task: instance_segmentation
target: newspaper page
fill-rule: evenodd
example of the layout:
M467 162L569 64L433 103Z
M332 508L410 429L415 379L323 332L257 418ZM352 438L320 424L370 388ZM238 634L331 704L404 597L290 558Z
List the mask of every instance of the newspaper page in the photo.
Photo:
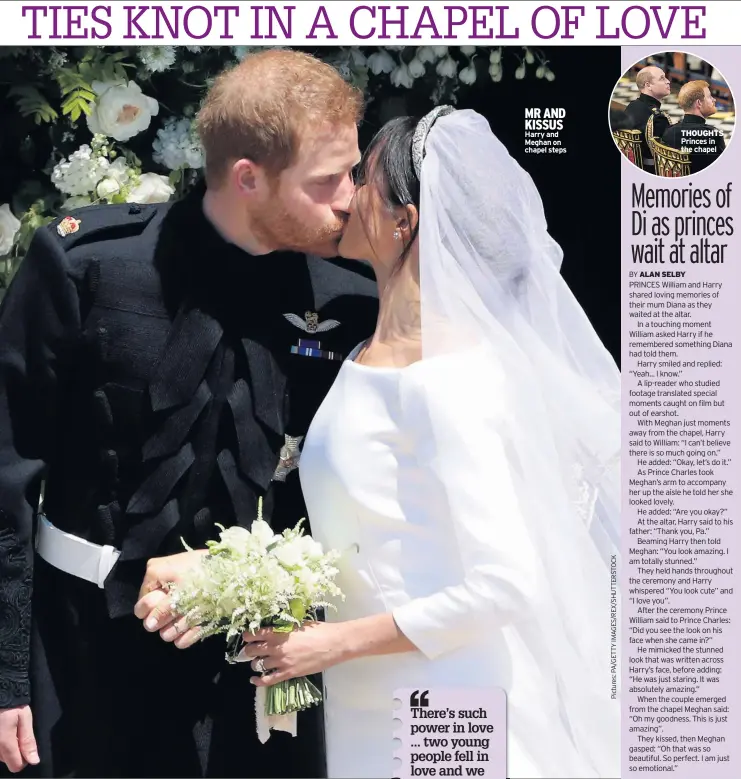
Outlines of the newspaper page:
M478 776L488 779L626 779L632 776L721 779L740 776L738 637L739 389L741 158L735 127L735 90L741 88L741 2L450 3L446 2L27 2L0 2L0 776L367 778Z

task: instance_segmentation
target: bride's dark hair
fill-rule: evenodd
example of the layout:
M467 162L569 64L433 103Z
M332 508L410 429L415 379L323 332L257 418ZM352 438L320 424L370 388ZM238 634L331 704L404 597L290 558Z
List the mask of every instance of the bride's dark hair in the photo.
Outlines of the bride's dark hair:
M412 157L412 141L419 121L416 117L402 116L393 119L386 123L373 138L362 157L357 176L357 186L370 185L376 188L383 203L389 210L413 204L419 213L420 203L420 183L415 172ZM410 238L399 259L399 267L403 264L417 236L419 220L412 230Z

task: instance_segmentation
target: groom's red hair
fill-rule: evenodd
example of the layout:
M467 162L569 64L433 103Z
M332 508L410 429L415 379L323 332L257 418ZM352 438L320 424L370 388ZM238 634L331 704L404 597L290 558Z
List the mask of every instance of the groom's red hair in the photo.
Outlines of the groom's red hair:
M219 76L208 93L197 118L197 126L206 157L206 178L208 186L218 187L230 166L238 159L247 158L264 167L273 175L277 175L295 161L302 135L318 123L330 122L335 125L349 123L358 124L363 114L363 94L344 80L333 67L309 55L291 50L269 50L247 56L242 62Z

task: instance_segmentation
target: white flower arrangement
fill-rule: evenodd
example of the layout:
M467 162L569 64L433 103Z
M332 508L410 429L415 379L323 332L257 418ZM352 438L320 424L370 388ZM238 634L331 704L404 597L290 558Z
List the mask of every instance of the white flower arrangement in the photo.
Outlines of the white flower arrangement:
M415 79L424 76L426 69L425 63L416 55L408 64L408 69L411 76Z
M384 50L380 50L368 56L368 65L371 71L374 75L389 74L393 72L397 65L397 63L389 52Z
M63 193L78 197L87 196L94 191L104 176L104 170L110 165L107 156L98 149L95 153L89 144L83 144L66 159L62 159L52 170L51 179L54 185Z
M84 144L67 158L57 163L52 170L51 180L60 192L71 196L63 204L63 208L68 210L96 203L144 203L167 202L175 191L167 176L151 173L142 173L138 167L129 163L124 156L119 156L106 137L100 134L95 134L90 145Z
M477 76L475 65L471 64L461 70L458 75L460 81L468 86L476 82Z
M434 47L428 46L423 46L418 48L415 56L422 64L434 63L437 59L436 53Z
M198 170L204 166L204 152L197 134L194 121L186 117L169 117L158 131L153 144L153 161L171 170L180 170L186 168Z
M260 628L269 627L278 632L290 632L308 620L316 620L317 608L335 608L328 598L344 597L334 580L339 570L333 566L340 555L337 551L324 552L320 544L303 533L302 520L294 527L277 536L262 518L262 503L260 499L257 518L249 530L238 526L225 529L221 526L220 540L208 542L209 552L185 579L170 589L173 607L192 626L199 626L201 639L218 634L225 634L228 648L227 661L235 662L241 636L248 631L254 634ZM263 715L268 718L296 713L320 702L322 693L306 678L296 678L260 689L266 689Z
M415 79L406 63L401 62L390 75L390 81L394 86L399 87L412 88Z
M446 55L443 59L439 60L436 69L437 74L442 77L453 78L457 75L457 63L450 55Z
M168 177L158 174L149 172L140 174L133 184L126 199L128 203L149 204L167 202L175 192L175 188L171 183Z
M139 85L132 81L119 80L108 82L93 82L92 86L97 100L91 104L92 113L87 117L88 127L93 134L103 134L121 142L127 141L149 127L152 117L159 113L159 104L155 99L144 95Z
M152 46L140 48L138 55L140 61L146 70L152 73L164 72L172 67L176 60L176 51L174 46Z

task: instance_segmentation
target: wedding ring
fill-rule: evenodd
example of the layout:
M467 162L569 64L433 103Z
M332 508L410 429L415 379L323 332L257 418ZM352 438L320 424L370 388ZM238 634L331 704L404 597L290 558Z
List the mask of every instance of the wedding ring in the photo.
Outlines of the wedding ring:
M166 592L169 592L173 585L171 582L153 581L148 587L148 592L150 593L159 590Z
M148 594L158 590L162 590L162 583L158 581L153 581L146 585L146 590L144 591Z

